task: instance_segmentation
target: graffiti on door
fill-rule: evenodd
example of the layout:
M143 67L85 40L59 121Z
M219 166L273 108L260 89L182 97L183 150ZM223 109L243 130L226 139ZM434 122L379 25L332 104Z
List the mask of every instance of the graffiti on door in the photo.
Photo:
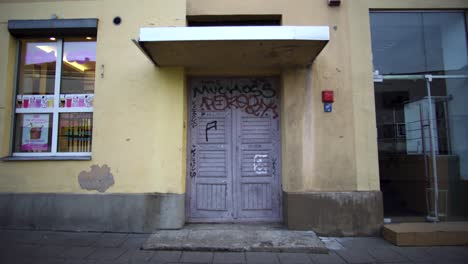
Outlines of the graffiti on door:
M277 106L274 101L269 101L266 99L258 96L242 94L240 95L235 95L231 96L225 95L217 95L210 97L207 96L202 98L201 109L207 111L222 111L228 109L241 109L250 114L260 117L268 116L269 112L274 119L278 117Z
M277 161L276 157L273 157L272 160L272 172L273 178L276 174L276 165Z
M190 177L196 177L197 160L196 145L192 145L192 147L190 151Z
M197 118L198 118L197 113L196 106L194 103L192 106L191 112L191 116L190 123L192 128L194 128L198 125Z
M222 80L213 80L209 82L202 83L194 88L193 95L194 98L200 95L214 95L212 94L229 95L239 94L243 93L270 99L276 97L276 91L273 87L269 81L260 79L253 79L246 83L242 84L238 83L226 82Z
M187 119L189 139L187 154L187 209L188 222L206 222L281 221L281 197L280 120L279 79L274 77L212 77L206 78L194 77L189 80L189 102Z
M244 83L227 82L219 80L213 80L209 82L199 84L198 86L194 87L193 94L195 100L199 102L201 111L222 111L230 109L240 109L249 114L259 117L265 117L270 116L275 120L278 116L278 106L276 100L277 92L267 80L254 80ZM192 112L192 117L194 116Z
M217 130L217 121L215 120L216 121L208 122L207 122L205 130L205 139L207 143L209 141L208 132L212 129Z
M269 173L267 171L268 164L267 163L268 155L260 154L258 154L254 156L253 169L256 174L265 174Z

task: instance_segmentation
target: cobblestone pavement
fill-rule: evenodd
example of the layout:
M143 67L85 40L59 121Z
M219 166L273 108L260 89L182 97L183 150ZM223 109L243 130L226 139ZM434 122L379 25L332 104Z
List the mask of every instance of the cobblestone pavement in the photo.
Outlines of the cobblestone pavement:
M0 230L0 264L45 263L55 264L62 263L80 264L85 263L95 264L102 263L231 263L303 264L322 263L468 263L468 247L396 247L379 238L360 237L356 238L321 238L330 250L329 254L280 253L258 252L214 252L146 251L139 249L150 234L91 233L38 231Z

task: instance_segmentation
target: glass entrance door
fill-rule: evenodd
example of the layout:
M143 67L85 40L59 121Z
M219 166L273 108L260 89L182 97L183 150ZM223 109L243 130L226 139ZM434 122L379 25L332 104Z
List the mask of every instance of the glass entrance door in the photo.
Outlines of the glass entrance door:
M411 219L436 221L462 219L468 216L468 55L465 11L440 11L396 11L386 12L378 11L370 13L374 75L375 99L379 157L380 181L384 202L384 213L386 217L405 217L405 221Z
M468 100L468 75L388 75L382 76L376 75L375 92L381 189L384 196L384 209L387 217L404 217L425 216L427 220L436 221L447 219L461 219L465 215L464 210L466 203L466 182L468 171L468 108L466 104Z

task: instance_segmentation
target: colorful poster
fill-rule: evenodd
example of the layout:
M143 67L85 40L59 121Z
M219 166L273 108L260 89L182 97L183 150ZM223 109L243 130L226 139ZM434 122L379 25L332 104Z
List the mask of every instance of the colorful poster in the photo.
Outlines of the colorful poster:
M52 108L53 106L54 100L54 96L52 95L17 95L17 108Z
M64 107L68 108L73 107L73 108L77 107L81 108L86 107L84 108L89 108L93 107L94 94L71 94L63 95L64 94L60 95L60 107Z
M23 118L23 126L21 148L22 151L48 151L48 147L49 119L49 114L25 114Z

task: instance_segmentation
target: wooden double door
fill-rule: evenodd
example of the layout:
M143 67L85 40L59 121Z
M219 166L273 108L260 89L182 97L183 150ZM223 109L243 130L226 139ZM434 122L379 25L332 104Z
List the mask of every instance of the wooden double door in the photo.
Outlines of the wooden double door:
M187 222L255 222L260 221L277 222L281 221L281 160L279 91L277 78L269 77L265 78L189 78L189 133L187 181Z

